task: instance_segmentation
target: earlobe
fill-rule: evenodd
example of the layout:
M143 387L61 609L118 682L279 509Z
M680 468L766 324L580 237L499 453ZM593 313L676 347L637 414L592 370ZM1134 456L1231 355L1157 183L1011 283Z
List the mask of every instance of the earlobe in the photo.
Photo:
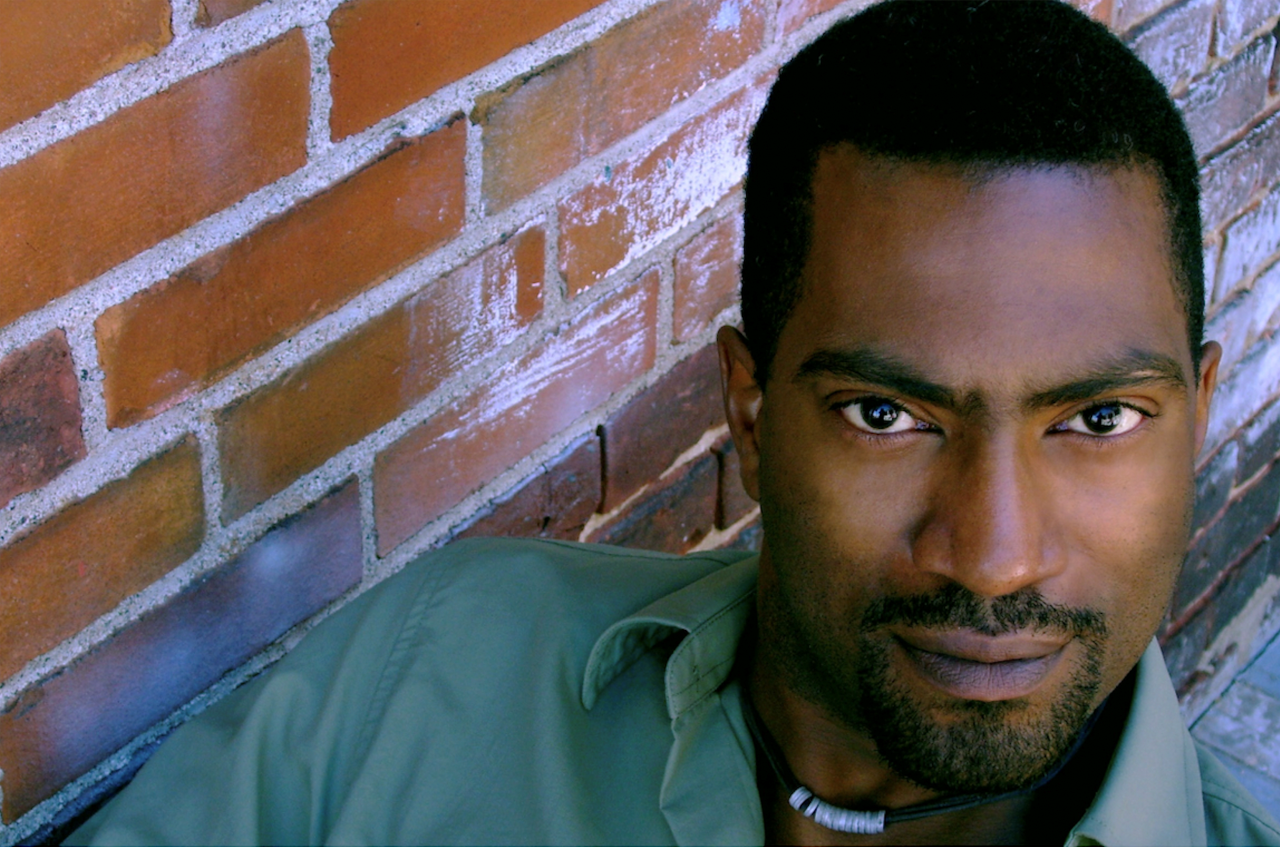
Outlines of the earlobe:
M738 455L743 486L749 496L758 502L759 443L758 438L760 418L763 401L763 391L756 379L756 367L744 336L734 327L722 326L717 335L717 342L726 417Z
M1217 372L1223 350L1217 342L1209 341L1202 346L1196 400L1195 439L1194 443L1196 456L1200 452L1207 432L1212 398L1217 379Z

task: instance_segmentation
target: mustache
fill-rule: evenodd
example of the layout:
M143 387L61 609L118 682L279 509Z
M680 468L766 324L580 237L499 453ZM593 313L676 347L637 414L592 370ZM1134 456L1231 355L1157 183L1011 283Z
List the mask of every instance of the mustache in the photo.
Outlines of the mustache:
M1108 632L1105 614L1095 609L1085 607L1079 608L1051 604L1032 586L1010 594L987 599L956 583L951 583L932 593L909 596L888 596L875 599L864 612L859 628L865 632L892 625L946 629L969 629L984 635L995 636L1026 630L1046 631L1085 638L1104 638Z

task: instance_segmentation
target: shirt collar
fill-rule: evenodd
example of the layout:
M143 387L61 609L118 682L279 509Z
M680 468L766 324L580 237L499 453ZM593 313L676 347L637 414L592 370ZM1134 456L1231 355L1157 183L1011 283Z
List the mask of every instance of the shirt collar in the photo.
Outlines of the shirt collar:
M1067 844L1206 844L1206 832L1198 762L1194 745L1183 721L1174 690L1158 645L1152 640L1139 662L1129 714L1103 783L1091 806L1070 834Z
M722 685L732 670L741 636L751 609L756 588L758 556L753 556L717 570L610 626L598 639L589 655L583 682L582 703L589 711L605 688L653 646L673 633L688 632L668 661L665 678L665 694L669 715L673 721Z

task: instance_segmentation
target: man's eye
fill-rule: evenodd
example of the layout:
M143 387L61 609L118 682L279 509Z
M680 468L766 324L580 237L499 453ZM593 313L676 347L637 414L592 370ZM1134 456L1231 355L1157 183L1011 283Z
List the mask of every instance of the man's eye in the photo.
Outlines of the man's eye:
M854 401L842 407L841 412L845 419L855 427L866 432L878 434L889 434L913 430L919 428L919 422L900 405L888 399L879 397L866 397Z
M1105 403L1086 409L1059 425L1061 430L1069 430L1091 436L1117 436L1129 432L1139 425L1145 417L1143 413L1129 406L1119 403Z

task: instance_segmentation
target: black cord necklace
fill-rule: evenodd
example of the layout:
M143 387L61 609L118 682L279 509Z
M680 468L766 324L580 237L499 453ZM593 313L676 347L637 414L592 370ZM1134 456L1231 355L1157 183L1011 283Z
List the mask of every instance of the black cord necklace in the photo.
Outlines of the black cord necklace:
M899 809L862 810L846 809L823 800L798 781L788 766L778 744L759 719L749 696L743 696L742 701L744 719L757 745L788 794L788 803L796 810L825 828L844 833L878 834L891 824L974 807L1028 794L1037 790L1053 779L1082 746L1105 707L1105 701L1093 712L1068 752L1046 775L1029 787L997 794L967 794L944 798Z

